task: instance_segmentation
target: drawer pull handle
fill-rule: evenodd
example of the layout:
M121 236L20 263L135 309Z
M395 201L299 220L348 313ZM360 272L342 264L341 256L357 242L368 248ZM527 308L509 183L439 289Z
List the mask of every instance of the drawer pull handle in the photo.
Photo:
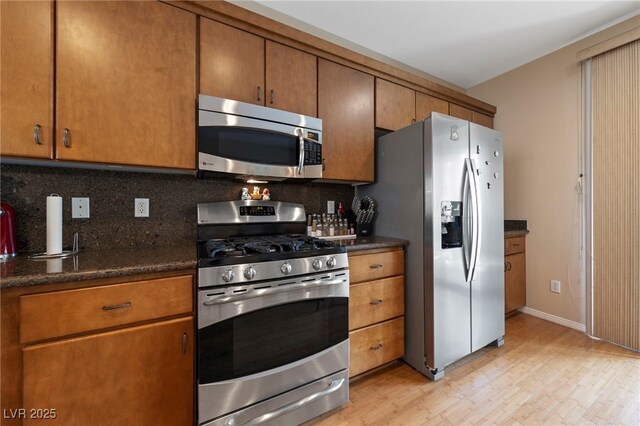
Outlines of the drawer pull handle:
M41 139L41 135L40 133L41 129L41 125L37 124L34 127L34 138L35 144L40 145L42 145Z
M519 247L520 245L521 244L517 244L513 243L512 246L515 247Z
M119 309L126 308L130 307L132 304L132 302L126 302L126 303L114 305L102 306L102 310L108 311L111 310L115 310Z
M379 299L375 299L377 300L373 300L369 303L372 305L378 305L383 303L383 300Z
M382 349L383 345L384 344L380 343L378 344L370 347L370 350L372 350L376 351Z
M187 352L187 346L188 338L186 333L184 333L182 337L182 350L183 354L186 354Z
M371 264L370 269L379 269L383 268L383 265L381 264L374 264L376 265L372 265Z

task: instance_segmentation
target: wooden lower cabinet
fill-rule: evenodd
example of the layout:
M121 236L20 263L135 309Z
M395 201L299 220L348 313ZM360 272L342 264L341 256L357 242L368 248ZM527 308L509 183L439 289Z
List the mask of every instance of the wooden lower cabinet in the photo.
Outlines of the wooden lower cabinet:
M379 366L402 357L404 354L404 316L360 329L350 333L350 377L352 377Z
M146 425L193 425L193 380L194 376L193 347L193 318L189 317L129 328L77 338L30 346L23 349L23 403L25 408L56 408L56 419L46 420L46 424L83 425L123 425L127 424ZM30 419L28 415L25 424L41 424L43 419Z
M520 308L526 306L526 267L525 236L516 236L514 237L509 237L505 239L505 313L508 314L515 311Z
M404 250L400 248L349 253L351 283L349 305L350 367L349 377L352 377L402 357L404 353Z
M195 351L193 292L193 270L162 273L2 289L1 306L1 408L6 415L2 420L2 426L29 424L87 425L194 425ZM21 418L14 413L19 408L26 409L26 415Z

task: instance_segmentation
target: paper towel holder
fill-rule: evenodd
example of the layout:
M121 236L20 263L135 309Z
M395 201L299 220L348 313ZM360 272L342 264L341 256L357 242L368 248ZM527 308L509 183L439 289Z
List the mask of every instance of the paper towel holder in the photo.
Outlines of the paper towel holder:
M31 255L27 258L34 260L43 260L59 258L64 258L72 255L76 255L79 251L79 237L78 232L75 232L73 236L73 243L72 250L64 250L60 253L54 254L48 254L44 252Z

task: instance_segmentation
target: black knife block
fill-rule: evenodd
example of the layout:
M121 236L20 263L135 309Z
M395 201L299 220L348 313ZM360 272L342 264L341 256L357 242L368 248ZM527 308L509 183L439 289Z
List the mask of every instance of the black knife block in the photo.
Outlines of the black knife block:
M368 223L357 223L356 221L357 215L350 209L348 212L348 221L350 225L354 223L356 235L364 236L368 236L373 234L373 221Z
M356 223L356 234L360 236L369 236L373 234L373 222L369 222L367 223Z

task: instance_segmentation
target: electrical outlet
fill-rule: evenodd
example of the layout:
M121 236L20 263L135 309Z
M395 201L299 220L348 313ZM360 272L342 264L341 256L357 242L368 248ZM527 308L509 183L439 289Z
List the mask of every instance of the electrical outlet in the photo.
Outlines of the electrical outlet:
M135 209L134 213L135 217L149 217L149 199L147 198L135 198Z
M81 218L90 218L90 209L89 198L82 198L72 197L72 219Z
M327 201L327 214L335 214L335 201Z
M556 293L561 293L561 282L556 280L551 280L550 283L550 291Z

